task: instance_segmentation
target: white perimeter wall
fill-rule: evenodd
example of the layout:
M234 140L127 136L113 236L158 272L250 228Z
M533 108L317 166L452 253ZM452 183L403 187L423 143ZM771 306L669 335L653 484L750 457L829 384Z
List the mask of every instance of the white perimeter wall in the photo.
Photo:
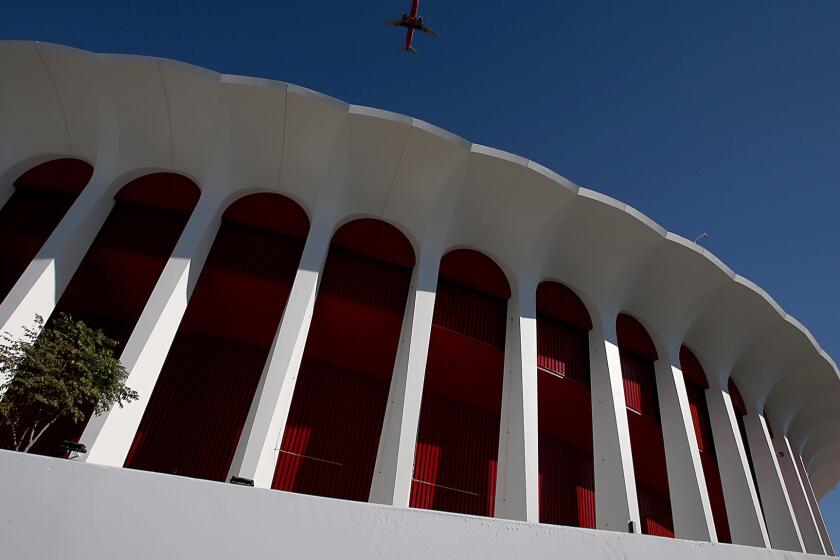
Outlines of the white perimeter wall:
M565 559L686 560L714 558L741 560L816 558L805 554L738 546L674 540L654 537L535 524L358 503L273 491L0 451L0 559L83 559L100 558L139 559L311 559L492 559L516 558L561 560Z

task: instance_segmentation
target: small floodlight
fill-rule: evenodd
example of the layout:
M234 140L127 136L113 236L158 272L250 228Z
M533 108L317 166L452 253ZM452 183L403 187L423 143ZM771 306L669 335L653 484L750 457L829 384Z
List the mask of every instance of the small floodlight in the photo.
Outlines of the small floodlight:
M254 487L254 481L250 479L245 478L236 476L231 476L229 483L236 485L247 486Z
M694 239L694 243L696 244L702 239L707 239L709 238L709 234L706 232L704 232L698 236Z
M81 454L86 454L87 450L85 445L81 443L69 441L65 440L61 445L61 449L68 454L68 459L73 459L77 458Z

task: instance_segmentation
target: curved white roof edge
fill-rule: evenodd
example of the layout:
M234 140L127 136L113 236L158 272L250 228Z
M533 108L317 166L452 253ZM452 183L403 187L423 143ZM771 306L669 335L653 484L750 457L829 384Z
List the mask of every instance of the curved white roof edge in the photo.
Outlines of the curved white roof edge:
M547 277L562 280L580 293L596 317L627 311L642 319L668 356L684 342L696 352L712 382L735 378L746 398L758 408L766 407L772 424L789 435L793 447L801 451L819 497L835 486L840 478L840 447L830 435L840 422L834 399L814 399L818 395L840 395L838 367L805 326L788 314L765 290L734 272L707 249L669 231L633 207L601 193L580 186L528 158L471 142L425 121L392 112L348 103L300 86L272 80L224 74L175 60L134 55L100 54L50 43L0 40L0 201L23 166L58 155L72 155L94 163L94 178L113 180L148 169L170 169L194 178L205 192L227 187L234 176L242 190L260 185L290 195L310 213L330 195L342 199L344 215L373 215L400 224L412 240L444 249L458 245L475 246L496 257L514 283L527 287ZM392 162L381 152L397 143L402 147ZM360 140L382 139L367 151ZM410 141L415 130L431 137ZM367 186L382 183L381 193ZM323 169L340 170L336 178Z

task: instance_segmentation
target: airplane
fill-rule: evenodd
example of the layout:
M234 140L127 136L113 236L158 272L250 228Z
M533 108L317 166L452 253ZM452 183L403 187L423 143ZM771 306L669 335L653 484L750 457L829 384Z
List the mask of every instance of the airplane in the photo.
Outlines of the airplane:
M417 51L412 45L413 38L415 30L420 30L437 38L437 33L435 32L425 24L422 16L418 17L419 5L419 0L412 0L411 15L403 13L401 19L386 22L385 25L398 26L407 28L406 40L403 46L397 49L417 53Z

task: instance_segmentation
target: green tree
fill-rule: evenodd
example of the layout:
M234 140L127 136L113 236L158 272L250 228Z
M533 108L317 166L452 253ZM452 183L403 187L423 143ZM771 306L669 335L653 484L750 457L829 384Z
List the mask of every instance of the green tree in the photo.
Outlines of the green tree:
M94 329L62 312L44 328L43 317L36 316L36 325L17 340L4 332L0 348L0 421L10 431L14 450L28 452L46 430L62 417L69 417L75 423L84 422L89 411L98 414L111 409L115 403L121 406L138 398L138 393L125 386L127 372L114 353L118 343L108 337L100 330Z

